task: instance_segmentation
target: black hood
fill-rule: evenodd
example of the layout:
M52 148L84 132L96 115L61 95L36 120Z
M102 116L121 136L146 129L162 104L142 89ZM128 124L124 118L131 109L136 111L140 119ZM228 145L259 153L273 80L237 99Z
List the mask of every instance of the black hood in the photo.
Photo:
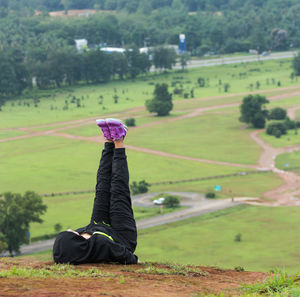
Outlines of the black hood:
M54 243L53 250L53 258L56 263L66 263L77 264L85 262L86 259L89 253L89 241L83 237L76 234L72 232L65 231L58 234Z

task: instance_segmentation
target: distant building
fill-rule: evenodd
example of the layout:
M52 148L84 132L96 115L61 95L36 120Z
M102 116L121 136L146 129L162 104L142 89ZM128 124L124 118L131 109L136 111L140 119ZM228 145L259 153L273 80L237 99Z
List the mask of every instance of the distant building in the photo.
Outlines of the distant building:
M77 50L81 52L82 50L83 52L83 50L88 48L88 43L86 39L77 39L79 40L75 40Z
M258 51L254 49L250 49L249 52L251 54L256 54L257 56L258 52Z
M123 48L106 47L105 47L100 48L101 51L103 51L107 53L123 53L127 50Z

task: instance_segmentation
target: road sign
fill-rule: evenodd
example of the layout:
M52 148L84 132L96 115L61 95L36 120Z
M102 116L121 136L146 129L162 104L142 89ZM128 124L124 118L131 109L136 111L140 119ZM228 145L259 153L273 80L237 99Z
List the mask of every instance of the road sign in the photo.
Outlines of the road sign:
M219 185L215 185L214 187L215 191L221 191L222 187Z

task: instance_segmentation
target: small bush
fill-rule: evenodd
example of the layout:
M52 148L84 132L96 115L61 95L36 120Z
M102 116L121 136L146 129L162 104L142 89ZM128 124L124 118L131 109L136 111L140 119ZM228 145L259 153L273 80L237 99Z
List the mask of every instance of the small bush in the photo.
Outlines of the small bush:
M57 234L58 233L62 230L62 225L60 223L56 223L54 226L54 230Z
M199 77L197 80L197 81L199 85L199 87L205 87L205 79L203 77Z
M213 192L207 192L205 195L206 198L215 198L216 196L217 195Z
M171 195L167 195L166 197L165 195L165 201L164 199L163 205L168 208L175 208L179 206L180 204L180 197Z
M125 125L129 127L135 127L136 126L135 119L136 118L127 118L129 119L125 119Z
M266 133L269 135L273 135L277 137L278 138L282 135L286 134L286 129L287 131L286 125L282 122L274 122L269 124L266 130Z
M149 184L144 180L137 182L135 181L134 180L130 186L130 189L133 195L141 194L144 193L148 192L148 190L150 186L150 184Z
M242 240L242 235L243 234L240 233L236 234L234 241L237 242L241 242Z
M178 88L176 88L173 90L173 94L177 95L181 95L183 92L183 90Z
M269 111L269 116L267 117L271 120L284 120L286 117L287 113L285 109L279 107L275 107L277 108L274 108Z

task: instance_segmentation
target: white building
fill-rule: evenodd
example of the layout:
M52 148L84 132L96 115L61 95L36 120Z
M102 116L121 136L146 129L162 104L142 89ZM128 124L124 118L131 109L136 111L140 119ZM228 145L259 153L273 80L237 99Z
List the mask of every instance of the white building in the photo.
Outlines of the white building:
M87 40L85 39L77 39L79 40L75 40L77 50L79 51L83 51L83 50L88 48L87 44L88 44Z

